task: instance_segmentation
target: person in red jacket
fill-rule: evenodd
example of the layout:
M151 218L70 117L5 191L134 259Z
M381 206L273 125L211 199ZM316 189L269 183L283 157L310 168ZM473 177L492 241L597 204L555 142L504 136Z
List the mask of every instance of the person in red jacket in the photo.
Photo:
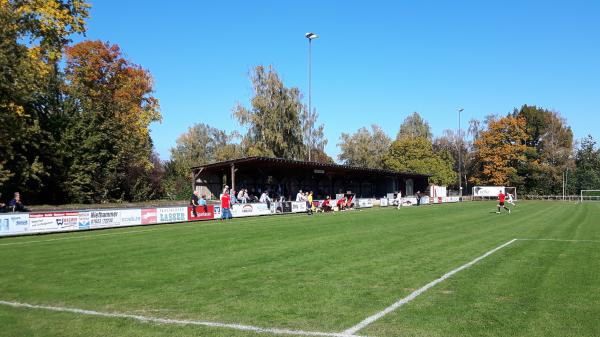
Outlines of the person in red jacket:
M508 211L509 215L511 213L510 209L505 206L505 201L506 195L502 192L500 192L498 196L498 199L499 203L497 207L497 214L498 214L502 213L500 212L501 208L503 208Z
M231 204L230 206L231 201L228 188L227 190L226 188L221 196L221 219L231 219L232 215L230 210Z
M330 202L330 198L328 195L325 200L322 203L321 207L324 213L325 212L330 212L332 209Z
M337 206L339 211L341 211L345 210L346 204L346 198L344 197L340 198L342 199L337 200Z

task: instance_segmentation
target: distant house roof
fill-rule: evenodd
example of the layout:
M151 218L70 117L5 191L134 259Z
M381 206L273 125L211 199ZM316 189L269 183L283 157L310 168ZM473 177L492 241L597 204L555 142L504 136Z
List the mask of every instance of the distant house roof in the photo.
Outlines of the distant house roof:
M236 165L241 164L244 166L250 165L254 167L272 167L303 169L317 169L326 170L332 172L372 173L394 176L401 175L415 177L429 177L429 175L414 173L398 172L393 170L359 167L346 165L332 164L328 164L309 161L303 161L279 158L259 157L256 156L202 165L190 168L194 171L201 169L206 172L224 170L229 168L232 164Z

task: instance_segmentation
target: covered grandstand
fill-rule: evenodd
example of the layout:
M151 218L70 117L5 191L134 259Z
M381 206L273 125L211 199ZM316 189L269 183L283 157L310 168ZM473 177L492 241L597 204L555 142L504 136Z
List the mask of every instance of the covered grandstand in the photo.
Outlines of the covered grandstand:
M428 186L428 175L398 172L391 170L364 168L344 165L322 163L275 158L259 157L248 157L239 159L203 165L192 168L192 188L212 199L217 198L226 184L236 191L242 188L247 189L250 194L257 195L266 190L273 196L282 196L287 200L291 200L299 190L306 191L313 191L316 199L321 199L328 195L332 197L340 193L351 193L361 198L383 197L390 193L402 192L403 196L411 196L418 191L425 191Z

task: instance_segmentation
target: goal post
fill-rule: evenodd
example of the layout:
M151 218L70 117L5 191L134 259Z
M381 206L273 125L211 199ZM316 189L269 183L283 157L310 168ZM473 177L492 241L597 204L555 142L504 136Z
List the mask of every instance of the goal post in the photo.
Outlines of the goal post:
M580 193L580 202L589 201L600 201L600 190L596 190L590 189L592 190L581 190Z

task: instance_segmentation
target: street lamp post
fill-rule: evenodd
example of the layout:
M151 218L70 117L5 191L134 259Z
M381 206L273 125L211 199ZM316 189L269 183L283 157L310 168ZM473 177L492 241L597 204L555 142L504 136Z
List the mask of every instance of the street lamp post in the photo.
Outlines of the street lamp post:
M316 34L311 32L309 32L305 34L305 36L308 40L309 44L308 53L308 71L309 85L308 94L309 98L308 109L309 116L312 111L311 110L311 85L312 87L311 78L311 44L312 40L317 38L320 37ZM310 140L307 145L308 145L308 159L310 162L311 158L311 148Z
M459 197L462 198L462 188L463 190L462 183L462 157L461 153L462 151L461 120L461 112L465 110L462 108L458 109L458 123L459 121L458 137L459 141L458 142L458 157L459 161L458 165L459 183Z

